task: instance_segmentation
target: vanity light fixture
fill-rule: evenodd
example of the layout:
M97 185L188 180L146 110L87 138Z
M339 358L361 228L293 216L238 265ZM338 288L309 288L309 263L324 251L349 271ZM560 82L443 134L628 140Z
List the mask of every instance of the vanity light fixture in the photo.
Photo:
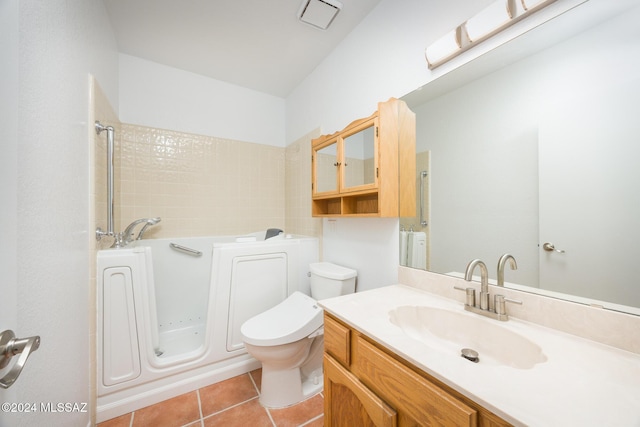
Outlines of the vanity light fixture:
M474 46L505 29L518 21L552 3L557 0L497 0L477 14L460 25L455 29L434 42L424 50L429 69L434 69Z
M298 17L300 21L319 29L326 30L333 21L343 6L343 4L336 0L303 0L298 12Z
M525 10L529 10L534 8L539 5L546 2L546 0L521 0L521 2Z
M461 36L461 26L460 26L446 34L428 47L425 52L425 54L429 67L432 68L432 65L443 62L452 57L455 56L462 47Z
M470 42L472 43L477 41L506 26L513 17L509 0L498 0L473 17L467 20L464 26Z

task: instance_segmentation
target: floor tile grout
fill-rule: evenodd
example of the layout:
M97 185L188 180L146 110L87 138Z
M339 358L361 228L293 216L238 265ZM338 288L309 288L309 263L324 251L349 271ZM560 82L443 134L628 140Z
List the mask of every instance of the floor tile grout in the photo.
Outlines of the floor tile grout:
M200 419L199 419L201 427L204 427L204 419L203 415L201 399L200 394L200 389L198 389L197 388L196 393L198 404L199 415Z
M246 374L250 376L249 377L253 385L256 390L256 391L260 396L260 391L253 377L254 376L250 374L252 373L250 372Z
M308 420L302 424L299 425L299 427L303 427L317 420L318 420L324 416L324 414L320 414L313 418Z
M264 408L273 426L273 427L277 427L277 426L273 418L269 409L268 408Z
M198 408L198 418L180 427L195 426L205 427L205 420L225 412L229 410L249 403L260 398L260 391L256 381L251 372L243 374L245 375L249 375L249 378L257 394L257 395L242 402L240 402L204 416L203 409L203 403L201 393L200 394L201 389L195 389ZM297 425L300 427L307 426L323 417L322 413ZM269 408L263 407L273 427L277 427L277 424ZM135 422L135 411L131 411L128 426L133 427ZM324 399L325 398L322 392L318 394Z
M210 418L212 416L220 414L225 412L229 410L245 404L258 398L258 396L257 396L246 400L227 407L218 411L212 413L206 416L202 416L202 419Z

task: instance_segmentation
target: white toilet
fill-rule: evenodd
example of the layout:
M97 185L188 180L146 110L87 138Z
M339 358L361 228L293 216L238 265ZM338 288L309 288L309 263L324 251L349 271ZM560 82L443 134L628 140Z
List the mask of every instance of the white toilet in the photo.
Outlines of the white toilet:
M323 386L322 364L323 342L323 310L316 304L316 300L354 293L357 271L326 262L310 263L311 281L311 297L297 291L290 295L287 299L276 306L246 321L240 329L246 349L254 357L262 363L262 374L260 402L264 407L277 408L293 405L321 391Z

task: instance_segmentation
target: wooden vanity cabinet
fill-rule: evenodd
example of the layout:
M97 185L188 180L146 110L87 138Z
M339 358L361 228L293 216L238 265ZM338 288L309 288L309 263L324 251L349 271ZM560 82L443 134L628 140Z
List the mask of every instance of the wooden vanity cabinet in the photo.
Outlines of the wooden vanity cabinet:
M399 189L402 185L403 194L415 194L415 115L402 100L393 99L378 104L378 110L368 117L354 121L341 131L328 135L324 135L312 140L312 215L316 217L362 216L383 217L415 216L415 196L400 201Z
M503 427L512 425L376 343L364 335L325 313L325 346L324 363L325 427L388 426L436 426Z

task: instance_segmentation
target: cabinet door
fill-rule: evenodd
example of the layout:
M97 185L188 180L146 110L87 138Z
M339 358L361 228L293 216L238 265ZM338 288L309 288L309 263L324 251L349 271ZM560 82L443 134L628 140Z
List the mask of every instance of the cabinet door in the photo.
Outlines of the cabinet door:
M359 336L355 342L352 369L362 382L369 385L373 390L396 408L403 416L414 421L418 425L432 425L452 427L476 427L478 423L478 412L440 388Z
M313 195L338 193L338 170L341 163L339 159L338 144L337 138L321 145L313 148Z
M325 382L324 386L325 400L325 427L397 427L397 413L367 388L353 375L332 358L325 354L324 359L324 371Z
M378 177L378 152L377 119L373 119L367 121L356 127L341 135L343 156L340 169L341 173L341 192L364 190L377 187Z

